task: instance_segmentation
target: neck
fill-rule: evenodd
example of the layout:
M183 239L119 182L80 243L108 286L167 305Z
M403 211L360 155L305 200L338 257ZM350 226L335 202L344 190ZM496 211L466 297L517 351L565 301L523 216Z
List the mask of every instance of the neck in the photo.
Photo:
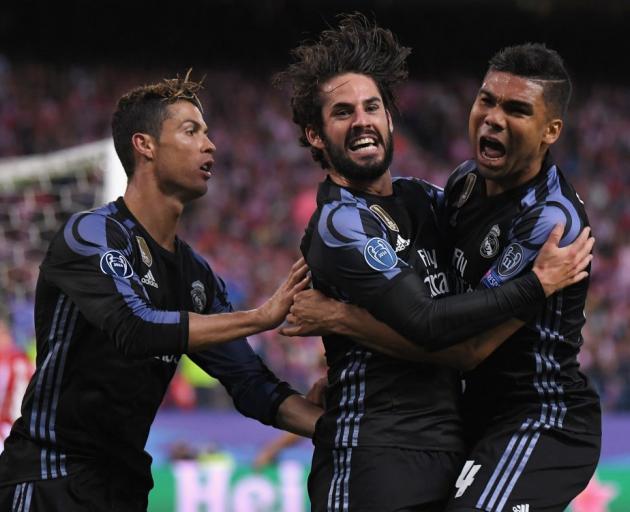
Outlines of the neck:
M183 209L183 203L175 197L164 195L157 187L141 183L134 178L129 183L124 195L124 200L127 207L144 228L159 245L171 252L175 250L175 238L177 225Z
M544 160L544 154L542 157L538 158L534 161L525 169L521 171L511 173L499 179L485 178L486 192L487 196L492 196L500 194L520 186L530 181L542 171L542 167Z
M380 177L372 181L350 180L333 170L329 174L332 181L337 185L370 194L380 196L387 196L392 195L393 191L392 180L389 169Z

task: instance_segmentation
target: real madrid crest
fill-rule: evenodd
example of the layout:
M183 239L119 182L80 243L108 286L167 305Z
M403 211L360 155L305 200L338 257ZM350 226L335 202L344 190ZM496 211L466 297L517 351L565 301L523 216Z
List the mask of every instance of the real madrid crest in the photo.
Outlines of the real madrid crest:
M483 240L480 247L480 255L483 257L488 259L493 258L498 254L500 244L498 238L501 232L499 227L496 223L490 230Z
M140 250L142 260L144 264L149 268L152 264L152 256L149 249L148 245L142 236L136 236L137 243Z
M195 312L199 313L203 312L205 308L207 303L207 299L205 291L205 287L201 281L197 280L191 284L191 292L190 290L193 305Z

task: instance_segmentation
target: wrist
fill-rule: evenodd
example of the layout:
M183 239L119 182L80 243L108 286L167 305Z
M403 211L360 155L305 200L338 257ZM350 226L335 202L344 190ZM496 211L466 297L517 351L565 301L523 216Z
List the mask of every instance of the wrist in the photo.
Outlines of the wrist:
M334 307L328 308L330 310L326 316L323 327L328 332L348 336L348 325L346 311L349 307L347 305L337 301L335 301Z
M551 284L544 281L543 276L543 271L534 266L532 270L533 273L536 277L544 293L545 297L549 297L551 295L556 291L555 287Z
M329 331L346 336L350 336L354 333L353 324L353 308L345 303L337 303L335 308L333 310L333 314L329 317L327 326Z
M244 312L248 315L249 323L256 332L261 332L272 328L270 318L265 309L265 303L257 308Z

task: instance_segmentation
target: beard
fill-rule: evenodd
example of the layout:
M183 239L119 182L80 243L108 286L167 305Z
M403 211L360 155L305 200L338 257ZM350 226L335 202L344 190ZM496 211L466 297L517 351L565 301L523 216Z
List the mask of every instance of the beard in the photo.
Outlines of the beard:
M393 142L391 134L388 132L385 140L383 140L380 134L376 134L378 141L384 148L384 155L382 160L362 164L356 162L349 157L344 148L332 144L328 138L324 135L322 137L326 150L330 165L334 169L342 176L351 181L369 182L378 179L389 169L393 156Z

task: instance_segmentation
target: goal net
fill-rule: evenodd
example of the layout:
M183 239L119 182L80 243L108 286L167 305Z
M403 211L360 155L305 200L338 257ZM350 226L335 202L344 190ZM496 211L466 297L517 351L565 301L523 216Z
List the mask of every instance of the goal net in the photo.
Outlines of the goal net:
M32 300L39 267L51 238L67 218L75 212L92 208L115 197L123 191L126 178L116 154L111 140L104 140L48 154L0 160L0 318L8 319L10 324L19 323L19 303Z

